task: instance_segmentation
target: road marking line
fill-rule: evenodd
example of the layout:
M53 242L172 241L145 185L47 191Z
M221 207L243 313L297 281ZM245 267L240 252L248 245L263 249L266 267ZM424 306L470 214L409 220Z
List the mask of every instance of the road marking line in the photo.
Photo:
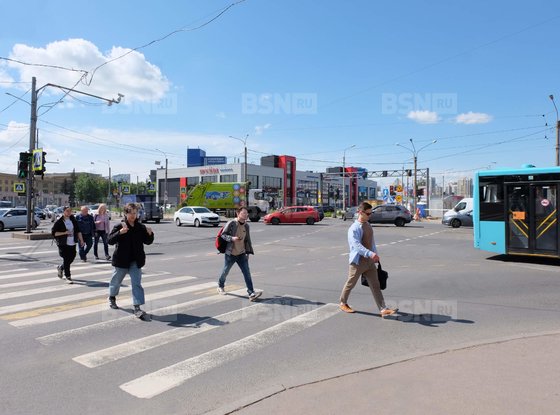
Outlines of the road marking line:
M119 386L122 390L136 397L148 399L181 385L191 378L236 359L256 351L302 331L340 312L337 304L327 304L317 309L310 311L249 336L202 354L135 379Z
M0 271L0 274L4 273L8 273L8 272L12 273L15 271L12 269L8 269L10 270L6 270ZM26 271L29 269L27 268L19 268L18 271ZM10 264L5 264L6 266L8 265L12 265Z
M63 285L59 285L48 287L39 288L32 290L26 290L3 293L0 293L0 299L13 298L24 296L69 289L76 289L84 284L77 284L69 285L65 284ZM49 278L5 284L0 284L0 290L4 289L29 285L35 285L47 282L61 282L61 280L50 276ZM84 278L99 275L105 275L111 278L111 273L106 271L101 271L99 272L90 273L75 275L77 274L72 275L73 280L78 281ZM100 281L98 280L92 279L91 281Z
M47 273L52 272L54 277L56 274L56 268L45 268L45 269L38 271L27 272L14 274L12 275L0 276L0 280L13 279L27 277L32 276L43 275ZM109 264L104 264L102 265L86 265L78 268L77 266L75 269L73 265L75 271L87 269L92 268L102 268L113 269ZM20 272L20 269L16 270Z
M33 248L35 246L26 245L28 246L23 246L11 245L13 246L5 247L0 247L0 250L17 249L29 248Z
M0 307L0 316L3 315L15 313L21 311L34 309L57 304L107 295L108 290L105 288L100 290L95 290L88 292L65 296L33 301L8 306ZM194 279L194 277L178 277L174 278L150 282L143 284L144 287L156 286L176 282L181 282L187 279ZM147 274L146 277L151 276L164 275L169 273L161 273ZM131 290L131 287L121 288L121 291L127 291ZM13 319L5 316L4 317L0 317L0 319L8 320Z
M253 318L273 305L280 302L275 299L263 302L241 308L199 321L193 324L190 330L186 327L180 327L154 334L93 352L84 354L73 358L74 361L89 368L94 368L149 350L189 337L209 331L230 323L246 318ZM219 321L218 325L215 321Z
M90 335L95 332L99 332L106 329L113 328L122 327L126 325L138 323L138 319L132 315L127 316L79 327L58 332L36 338L41 344L48 346L81 336ZM235 296L229 296L215 295L211 297L206 297L181 303L163 307L149 311L150 314L163 314L171 312L183 311L227 301L235 299ZM130 305L132 301L124 302L119 302L120 305ZM155 300L154 296L150 296L150 302ZM199 287L207 284L200 284L196 286L191 287ZM241 290L234 293L242 294ZM165 292L169 294L170 290ZM183 295L183 292L178 293Z
M49 314L41 313L37 313L33 316L8 323L15 327L26 327L53 322L99 312L108 312L109 310L106 305L106 297L99 301L104 307L95 306L79 308L75 310L55 312ZM204 283L195 285L178 288L157 292L148 296L150 302L187 293L198 291L206 289L211 285L215 286L215 283ZM124 307L132 305L132 299L129 298L119 301L119 306ZM8 319L1 316L0 319ZM125 289L121 289L121 294ZM144 288L148 285L143 284Z

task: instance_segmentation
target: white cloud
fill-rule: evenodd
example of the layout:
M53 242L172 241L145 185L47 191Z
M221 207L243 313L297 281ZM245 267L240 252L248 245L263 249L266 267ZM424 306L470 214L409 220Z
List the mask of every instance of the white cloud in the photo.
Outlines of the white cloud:
M491 115L483 113L477 113L470 111L468 113L464 113L460 114L455 118L455 122L459 124L482 124L489 123L493 118Z
M226 119L227 117L225 113L226 112L218 112L216 115L216 117L222 119Z
M261 126L258 126L258 125L254 127L255 133L256 135L260 135L267 129L271 127L271 124L269 123L266 124Z
M142 53L114 45L111 50L105 54L101 52L97 46L91 42L83 39L70 39L49 43L43 48L37 48L22 44L15 44L9 57L17 61L77 69L73 71L46 67L22 65L14 62L9 62L7 66L13 71L18 71L20 81L29 82L34 75L37 79L37 86L40 87L48 83L60 85L67 87L73 87L83 73L77 70L85 70L89 72L87 80L93 80L89 86L84 83L76 84L75 89L106 98L116 98L118 93L124 94L126 103L141 102L156 102L163 98L170 87L170 83L158 67L147 61ZM58 90L53 88L46 88L44 93L53 94ZM129 54L113 62L111 60L127 53ZM94 100L80 95L76 95L79 99ZM94 73L94 68L106 63Z
M423 111L410 111L406 117L410 119L421 124L433 124L438 122L439 118L436 112L433 112L425 110Z

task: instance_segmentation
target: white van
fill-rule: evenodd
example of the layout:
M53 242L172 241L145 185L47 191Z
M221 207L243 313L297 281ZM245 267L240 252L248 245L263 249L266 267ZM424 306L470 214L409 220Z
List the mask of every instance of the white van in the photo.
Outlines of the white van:
M473 198L464 198L457 203L453 209L447 211L443 216L442 220L442 224L451 226L455 228L462 226L472 226L473 224L472 220L473 202Z

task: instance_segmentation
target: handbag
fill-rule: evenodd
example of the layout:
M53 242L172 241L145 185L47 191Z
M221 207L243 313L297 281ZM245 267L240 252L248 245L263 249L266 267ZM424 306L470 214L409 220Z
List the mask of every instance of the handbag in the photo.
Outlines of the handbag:
M382 269L381 263L380 262L378 263L377 274L381 290L385 290L387 286L388 272ZM364 286L369 286L368 282L365 276L362 273L361 280L361 284Z

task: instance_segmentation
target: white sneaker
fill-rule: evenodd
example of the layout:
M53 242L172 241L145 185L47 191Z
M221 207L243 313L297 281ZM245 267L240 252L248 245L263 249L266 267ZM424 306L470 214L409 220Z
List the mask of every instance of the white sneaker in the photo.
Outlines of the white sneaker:
M226 290L225 292L224 288L218 286L217 289L218 294L223 295L225 295L226 294Z
M263 292L261 291L255 291L249 295L249 299L250 301L254 301L261 296Z

